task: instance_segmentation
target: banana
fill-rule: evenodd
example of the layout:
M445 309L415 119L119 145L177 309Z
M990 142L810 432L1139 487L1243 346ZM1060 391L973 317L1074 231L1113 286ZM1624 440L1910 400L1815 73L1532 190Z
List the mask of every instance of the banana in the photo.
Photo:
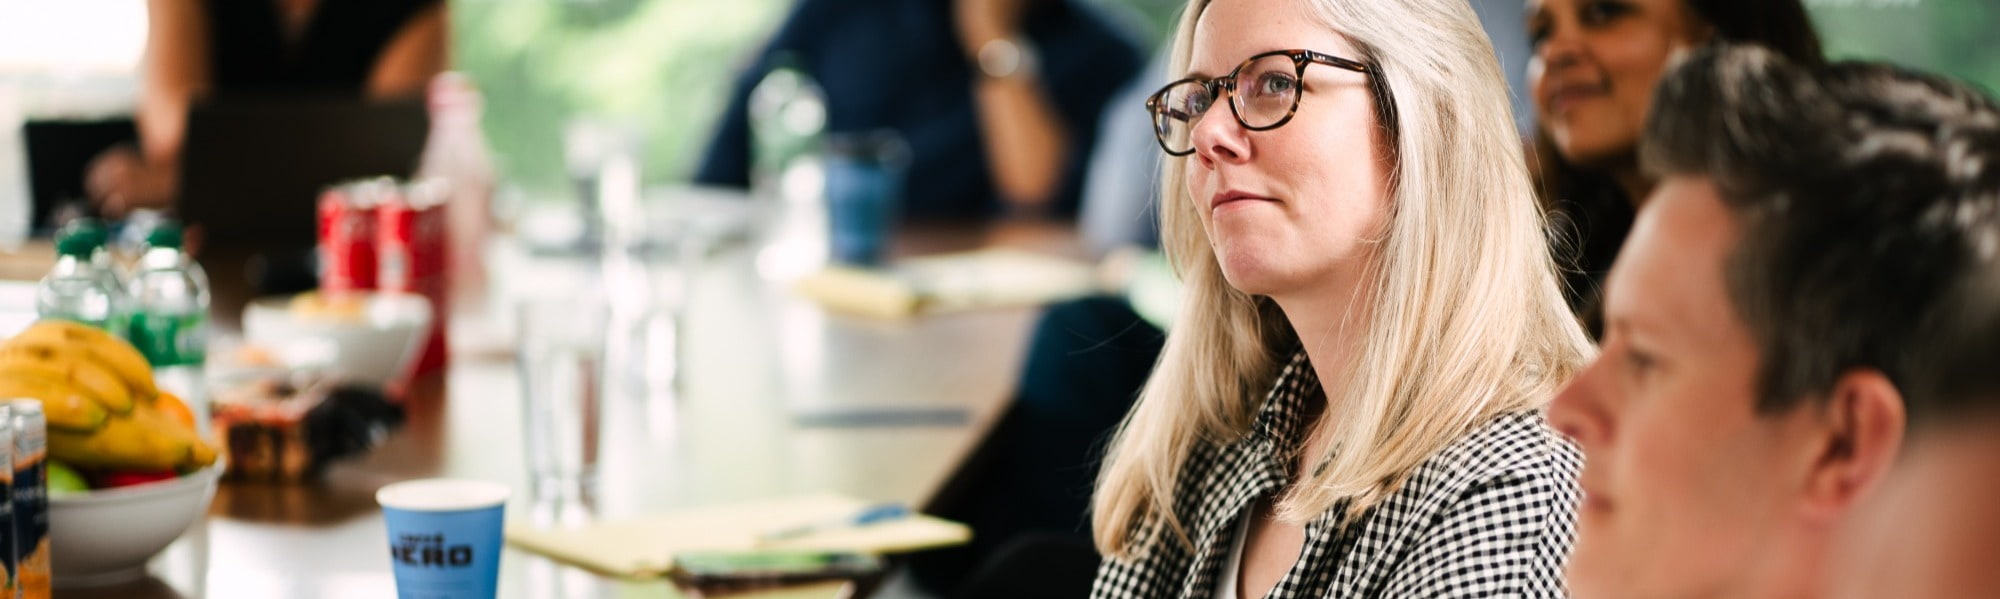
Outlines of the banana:
M0 398L29 398L41 401L47 425L51 431L64 431L72 433L91 433L102 429L110 416L99 403L89 398L80 390L66 383L36 375L0 372Z
M188 451L184 459L178 462L175 467L183 472L195 470L207 466L215 460L216 449L201 438L196 429L183 423L165 410L154 406L146 406L135 410L131 418L157 435L165 437L187 445Z
M131 412L134 399L131 391L118 375L96 360L87 351L68 345L19 340L0 345L0 374L14 374L68 381L110 411L119 414Z
M80 467L128 470L174 469L185 472L206 467L216 459L216 449L201 438L194 429L161 410L151 368L142 354L123 340L90 326L58 320L44 320L0 344L0 399L18 397L41 400L49 428L49 457Z
M150 434L132 419L117 419L107 423L104 428L93 434L84 435L63 431L51 431L48 437L49 458L77 467L117 470L164 470L174 468L180 463L190 459L191 448L188 444L163 436Z
M195 431L170 420L168 416L148 406L141 406L128 417L110 419L96 432L51 431L49 438L50 458L76 466L120 470L160 470L171 469L183 472L197 470L212 464L216 456L214 448L199 438Z
M148 401L158 393L148 359L128 342L101 329L65 320L50 319L39 321L15 337L13 341L27 342L38 341L84 348L123 380L135 398Z

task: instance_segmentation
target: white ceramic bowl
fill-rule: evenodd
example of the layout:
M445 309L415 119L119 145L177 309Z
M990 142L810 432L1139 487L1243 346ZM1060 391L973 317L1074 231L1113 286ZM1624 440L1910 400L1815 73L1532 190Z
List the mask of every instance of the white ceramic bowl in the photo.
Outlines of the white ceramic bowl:
M428 332L433 310L428 300L415 293L363 293L359 312L342 316L303 314L293 309L292 298L264 298L252 301L244 310L243 329L246 343L275 351L286 366L324 368L353 381L381 386L400 378L410 368Z
M143 579L147 562L187 531L194 522L207 512L223 467L220 461L205 469L176 479L129 487L100 490L84 494L50 498L49 526L50 558L55 586L66 588L101 586Z

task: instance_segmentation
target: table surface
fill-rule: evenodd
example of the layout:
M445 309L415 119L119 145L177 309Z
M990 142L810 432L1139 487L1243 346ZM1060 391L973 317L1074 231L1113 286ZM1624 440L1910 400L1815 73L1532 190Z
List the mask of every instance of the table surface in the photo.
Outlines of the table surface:
M611 519L701 505L829 491L863 499L921 504L935 494L1003 410L1022 360L1036 309L1003 309L887 321L831 314L756 275L747 247L721 252L704 263L689 303L679 392L644 398L609 398L605 402L597 518ZM447 372L418 380L409 396L407 422L369 455L333 466L317 481L293 484L223 482L207 516L149 566L152 576L141 583L112 588L58 590L57 597L353 598L394 596L384 524L372 494L385 483L444 475L505 482L516 490L508 507L510 521L547 517L530 506L522 445L521 402L514 356L504 341L469 347L458 340ZM677 597L664 582L612 580L509 547L502 556L501 597ZM491 258L495 288L545 295L592 286L601 270L595 258L535 258L501 244ZM1077 255L1074 233L1059 226L938 229L905 236L897 252L905 255L1002 245ZM494 339L501 310L475 310L454 308L454 336ZM229 289L231 277L214 274L219 327L229 330L246 294Z

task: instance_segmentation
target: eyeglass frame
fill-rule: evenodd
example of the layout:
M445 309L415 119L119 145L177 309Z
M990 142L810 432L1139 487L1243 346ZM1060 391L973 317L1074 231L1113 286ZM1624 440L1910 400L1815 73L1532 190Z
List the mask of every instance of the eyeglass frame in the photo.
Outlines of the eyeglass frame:
M1146 98L1146 106L1152 119L1156 141L1169 156L1181 157L1193 154L1197 149L1192 146L1184 152L1176 152L1168 146L1157 120L1163 115L1160 105L1164 95L1176 86L1191 82L1199 84L1214 99L1222 96L1216 92L1218 88L1228 92L1230 112L1239 125L1250 131L1268 131L1285 125L1295 116L1303 95L1303 89L1295 95L1285 115L1270 125L1259 127L1250 125L1244 118L1237 103L1236 80L1242 69L1259 60L1272 56L1285 56L1292 59L1295 67L1295 78L1301 82L1307 65L1315 63L1369 75L1372 80L1376 79L1375 69L1365 63L1307 49L1286 49L1263 52L1249 57L1225 75L1211 78L1187 77L1167 83Z

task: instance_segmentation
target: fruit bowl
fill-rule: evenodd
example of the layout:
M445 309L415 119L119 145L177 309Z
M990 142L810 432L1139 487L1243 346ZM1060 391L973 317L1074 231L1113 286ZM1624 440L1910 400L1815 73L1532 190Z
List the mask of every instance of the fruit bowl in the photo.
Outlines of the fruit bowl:
M183 534L206 513L224 465L219 461L206 468L171 480L49 498L49 538L54 584L62 588L90 587L122 583L143 578L147 562Z
M322 367L358 383L385 386L409 370L432 319L432 307L423 296L403 293L359 292L337 298L314 294L253 300L242 314L245 343L270 350L288 367Z

